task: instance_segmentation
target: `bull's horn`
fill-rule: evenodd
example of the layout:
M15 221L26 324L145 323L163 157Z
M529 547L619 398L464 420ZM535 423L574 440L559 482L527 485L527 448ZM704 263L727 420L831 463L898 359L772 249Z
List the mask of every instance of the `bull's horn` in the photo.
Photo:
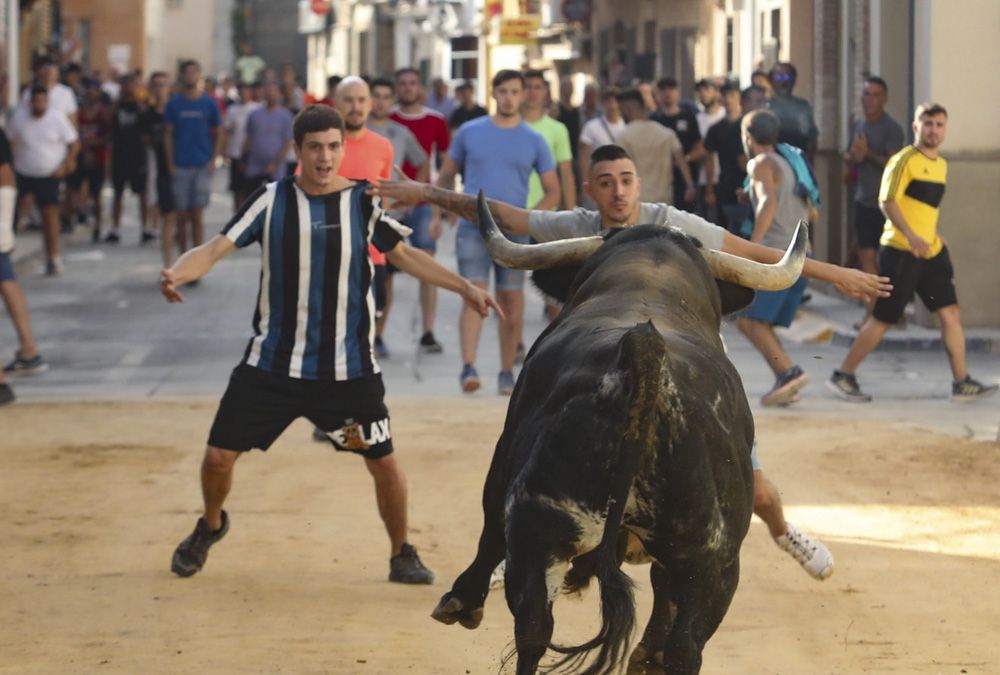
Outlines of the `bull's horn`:
M510 241L499 229L489 209L485 195L481 190L478 196L478 218L480 232L492 259L503 266L513 269L535 270L574 264L583 262L604 243L603 237L595 236L570 239L527 245Z
M778 263L768 265L719 251L702 248L701 252L716 278L754 289L771 291L782 290L791 286L799 278L805 261L808 244L808 226L804 220L800 220L788 249Z

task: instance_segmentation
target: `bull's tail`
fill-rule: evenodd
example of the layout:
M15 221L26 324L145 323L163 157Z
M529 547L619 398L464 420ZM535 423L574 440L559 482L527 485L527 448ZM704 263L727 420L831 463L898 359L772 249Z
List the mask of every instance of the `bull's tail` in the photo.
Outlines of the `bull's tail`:
M621 570L617 552L617 541L629 493L645 449L651 445L655 431L657 398L661 387L662 366L666 357L666 344L651 321L633 327L622 338L618 346L617 368L625 377L627 386L624 393L629 400L624 432L619 447L617 462L612 463L612 481L603 536L595 552L594 574L598 579L600 587L602 621L598 636L575 648L550 645L551 650L567 655L554 666L587 675L610 672L622 662L635 625L635 611L632 580ZM588 652L599 648L599 652L591 664L584 669L580 667Z

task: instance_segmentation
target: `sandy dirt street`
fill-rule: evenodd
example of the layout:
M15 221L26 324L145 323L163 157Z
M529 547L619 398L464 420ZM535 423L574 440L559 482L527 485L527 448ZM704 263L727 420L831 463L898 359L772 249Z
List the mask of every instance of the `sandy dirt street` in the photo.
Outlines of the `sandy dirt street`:
M185 580L169 573L171 550L193 527L200 505L197 471L215 401L138 403L21 404L0 411L0 672L37 673L497 673L513 624L501 594L490 596L483 625L476 631L439 625L428 617L434 604L472 557L481 521L479 495L506 404L501 398L390 400L396 448L410 480L412 541L439 579L432 587L405 587L387 583L388 548L363 462L312 442L306 422L296 423L266 456L258 452L240 461L228 506L233 529L212 552L204 572ZM755 520L744 546L743 574L733 607L705 652L705 673L1000 673L1000 447L830 417L774 416L759 420L762 461L783 493L789 519L822 536L836 555L836 573L827 582L815 582L771 542L762 524ZM583 600L557 603L556 639L566 643L590 638L597 623L595 592ZM645 568L636 566L639 624L644 625L651 599Z

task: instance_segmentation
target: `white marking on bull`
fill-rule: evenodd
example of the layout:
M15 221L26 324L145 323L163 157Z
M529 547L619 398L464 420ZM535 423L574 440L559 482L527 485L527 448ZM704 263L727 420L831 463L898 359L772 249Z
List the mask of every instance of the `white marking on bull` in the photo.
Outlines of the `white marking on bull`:
M569 567L569 562L565 561L553 560L547 568L545 575L548 601L552 603L558 595Z
M607 373L603 376L598 389L598 396L605 398L613 398L619 396L622 392L623 386L621 373L614 372L612 373Z
M583 554L597 547L603 537L606 518L606 513L599 513L585 508L573 501L566 499L556 500L546 496L538 496L537 500L549 507L562 512L569 516L579 530L580 534L577 540L577 555Z

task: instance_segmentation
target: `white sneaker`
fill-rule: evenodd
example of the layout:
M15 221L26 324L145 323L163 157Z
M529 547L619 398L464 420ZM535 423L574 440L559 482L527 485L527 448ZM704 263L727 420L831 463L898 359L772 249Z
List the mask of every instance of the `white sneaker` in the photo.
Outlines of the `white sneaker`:
M819 540L811 537L791 523L787 523L788 531L774 540L776 544L796 560L814 578L818 580L824 580L832 575L834 567L834 559L828 548Z
M489 587L492 590L499 589L504 587L504 579L506 567L506 561L502 560L492 573L491 575Z

